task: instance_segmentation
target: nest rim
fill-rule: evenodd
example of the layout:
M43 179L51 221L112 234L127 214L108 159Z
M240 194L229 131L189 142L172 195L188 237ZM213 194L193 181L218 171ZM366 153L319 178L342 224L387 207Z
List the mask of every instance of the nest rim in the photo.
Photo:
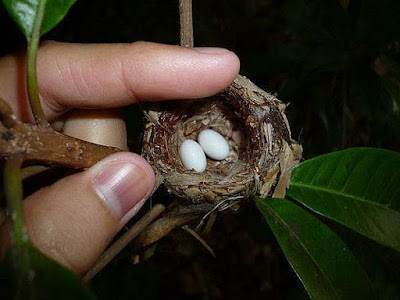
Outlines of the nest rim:
M152 105L145 113L147 120L145 128L142 153L153 167L160 181L163 181L169 191L176 195L193 203L217 203L229 201L239 201L253 195L265 197L284 193L289 182L291 168L300 161L302 151L301 146L291 139L290 127L285 114L285 105L273 95L266 92L256 86L249 80L240 75L226 90L215 96L199 101L187 101L184 105L180 102L178 106L174 103ZM220 162L207 159L207 170L203 173L198 173L192 170L187 170L180 161L179 147L183 140L188 138L196 140L199 132L204 129L212 129L218 132L229 142L231 150L230 155L225 161ZM275 192L279 186L279 192Z

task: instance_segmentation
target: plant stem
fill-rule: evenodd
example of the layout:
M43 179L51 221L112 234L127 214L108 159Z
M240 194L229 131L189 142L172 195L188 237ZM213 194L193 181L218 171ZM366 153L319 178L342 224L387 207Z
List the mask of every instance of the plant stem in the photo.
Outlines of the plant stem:
M193 33L193 29L192 6L192 0L179 0L180 25L180 45L184 47L193 47L194 43Z
M30 265L30 246L24 222L22 202L23 196L23 190L21 172L21 166L23 162L23 157L20 153L10 157L6 160L4 168L4 192L7 203L8 213L11 217L11 231L10 240L11 244L10 251L13 267L17 275L19 291L17 292L23 299L22 295L29 295L30 291L32 291L32 276L33 274Z
M7 202L9 214L11 216L12 222L11 231L12 243L19 247L23 246L27 241L27 236L24 227L23 219L22 202L23 197L22 178L20 169L23 161L23 156L18 154L8 158L5 163L4 172L4 189L5 195Z
M45 10L46 0L39 1L37 13L34 20L33 29L31 34L28 38L28 46L27 69L27 83L28 95L33 115L35 120L37 124L44 125L48 125L44 112L41 105L40 100L37 81L37 70L36 66L38 45L39 45L41 27Z

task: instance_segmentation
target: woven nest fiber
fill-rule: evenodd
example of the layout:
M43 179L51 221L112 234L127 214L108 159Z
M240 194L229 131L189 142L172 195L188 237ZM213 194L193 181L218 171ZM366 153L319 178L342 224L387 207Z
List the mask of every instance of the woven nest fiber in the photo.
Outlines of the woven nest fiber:
M192 203L207 203L218 204L222 202L226 204L235 203L252 195L264 197L284 197L286 189L289 183L291 170L301 160L302 150L301 146L292 139L289 125L285 113L285 105L274 96L260 89L245 77L239 76L225 91L216 96L198 101L191 101L153 105L145 112L147 120L143 140L142 154L154 168L159 183L163 182L170 192ZM179 154L179 147L185 139L197 140L198 133L204 129L212 129L218 132L228 141L231 150L228 158L222 161L217 161L207 158L207 167L205 172L201 173L186 169L182 164Z

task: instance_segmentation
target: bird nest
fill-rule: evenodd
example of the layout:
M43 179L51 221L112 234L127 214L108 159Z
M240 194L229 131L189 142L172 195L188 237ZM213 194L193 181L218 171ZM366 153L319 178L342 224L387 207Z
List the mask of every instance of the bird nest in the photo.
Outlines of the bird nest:
M239 76L223 93L203 100L190 101L152 105L146 112L147 123L144 132L142 154L154 168L159 183L163 182L170 192L193 203L211 203L216 205L222 202L226 204L236 203L253 195L264 197L284 197L286 189L289 183L291 170L301 159L302 149L300 145L292 139L289 124L285 114L285 105L273 95L262 90L245 77ZM222 161L207 160L207 167L205 172L201 173L186 169L182 164L179 153L179 147L186 138L196 140L199 132L204 129L212 129L218 132L228 141L231 150L228 158Z

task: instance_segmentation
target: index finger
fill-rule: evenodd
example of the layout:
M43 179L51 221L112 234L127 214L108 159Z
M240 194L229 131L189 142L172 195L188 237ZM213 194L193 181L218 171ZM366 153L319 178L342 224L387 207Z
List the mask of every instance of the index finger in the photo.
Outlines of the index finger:
M239 60L235 54L225 49L217 48L195 48L191 49L174 46L145 42L138 42L130 44L72 44L53 42L47 42L40 49L38 55L38 84L44 110L49 119L53 119L71 108L106 108L123 106L143 100L192 99L210 96L222 90L234 80L239 70ZM19 56L9 56L0 60L0 96L9 102L17 115L23 119L28 119L26 88L24 82L24 65Z

